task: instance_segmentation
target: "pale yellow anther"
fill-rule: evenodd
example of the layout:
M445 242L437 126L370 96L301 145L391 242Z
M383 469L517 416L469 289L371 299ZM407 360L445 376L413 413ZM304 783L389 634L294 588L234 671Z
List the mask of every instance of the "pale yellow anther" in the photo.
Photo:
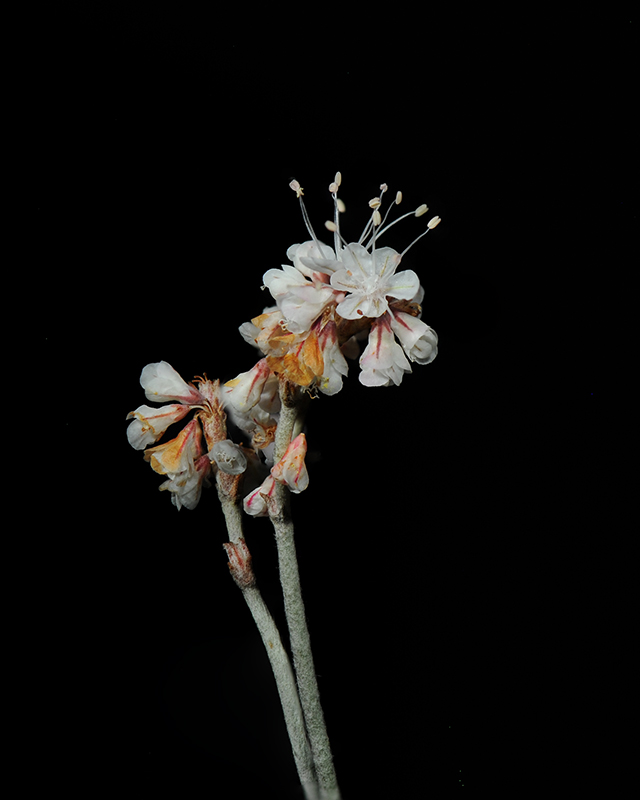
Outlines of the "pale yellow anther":
M294 180L291 181L289 185L291 189L295 191L298 198L302 196L304 192L298 181L294 179Z
M426 204L422 204L416 209L415 214L416 217L420 217L428 211L428 207Z
M441 218L438 216L434 216L427 224L428 229L432 229L434 228L441 222Z
M398 205L399 205L402 200L402 192L400 191L398 191L396 195L395 204Z
M338 230L337 226L333 221L327 220L325 223L325 227L329 230L333 232L335 232Z

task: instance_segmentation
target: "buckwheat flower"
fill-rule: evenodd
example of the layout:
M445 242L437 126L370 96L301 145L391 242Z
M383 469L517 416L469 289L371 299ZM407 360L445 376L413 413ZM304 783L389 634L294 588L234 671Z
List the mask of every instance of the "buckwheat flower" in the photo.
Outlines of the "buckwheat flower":
M172 503L179 511L183 506L192 511L197 505L201 495L202 487L210 487L209 477L211 468L208 456L204 455L195 461L192 468L172 476L159 487L159 491L170 491Z
M294 493L299 493L307 488L309 483L309 478L304 458L307 450L306 434L301 433L291 442L280 461L271 469L271 475L276 481L285 485Z
M272 496L275 489L275 479L269 474L260 486L259 486L244 498L243 503L243 508L247 514L258 517L268 515L268 501Z
M127 429L128 442L137 450L142 450L159 439L170 425L184 418L191 410L189 406L180 404L173 404L154 408L143 404L127 415L126 419L134 419Z
M319 377L317 383L319 390L323 393L330 396L341 390L343 377L348 374L348 365L338 343L337 328L334 319L330 319L321 326L317 336L318 343L323 363L322 373Z
M194 418L184 428L177 437L167 442L145 450L144 460L150 463L153 470L161 475L181 473L191 468L197 458L203 454L202 437L200 425L198 419Z
M400 255L390 247L380 248L371 253L361 244L353 243L342 249L341 256L344 267L331 275L331 285L335 288L350 294L337 306L337 312L343 319L356 319L360 316L375 318L382 316L389 308L387 296L399 299L411 300L418 291L420 284L417 274L412 269L396 273L396 269L400 261Z
M409 314L393 310L390 314L390 320L391 328L397 337L410 360L422 365L430 363L434 360L437 354L437 346L438 338L435 331L419 319Z
M203 397L195 387L186 383L175 369L165 361L148 364L142 371L140 381L148 400L158 402L176 401L188 405L196 405L203 402Z
M241 374L224 384L222 397L224 405L231 404L239 412L249 411L259 401L270 372L266 359L262 359L250 370Z
M208 455L205 454L202 442L202 433L198 419L194 418L190 421L176 438L168 442L145 450L144 461L148 461L155 472L167 476L168 480L159 487L161 491L170 490L173 504L179 509L183 506L189 509L195 508L200 498L202 486L209 485L208 477L211 471L211 466Z
M310 278L320 279L333 272L341 265L336 259L334 249L318 241L305 241L307 242L290 246L287 251L287 255L297 269L304 275Z
M316 280L310 280L293 266L283 265L281 269L269 269L263 276L264 285L268 288L285 318L287 330L296 333L302 333L309 330L312 324L320 315L326 306L335 299L336 291L326 283Z
M360 382L366 386L387 386L392 382L396 385L400 385L405 372L411 372L411 368L402 348L395 340L394 335L391 329L390 316L387 314L373 321L369 337L368 344L360 358L361 372L359 376Z

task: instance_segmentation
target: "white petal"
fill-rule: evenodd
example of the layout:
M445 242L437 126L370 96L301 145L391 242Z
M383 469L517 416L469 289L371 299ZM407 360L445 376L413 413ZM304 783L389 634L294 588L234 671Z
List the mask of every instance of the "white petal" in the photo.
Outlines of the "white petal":
M204 399L195 388L188 385L174 368L165 361L148 364L141 372L140 382L149 401L164 402L175 400L187 404L198 404Z
M392 297L399 299L411 300L419 290L420 286L420 282L417 274L412 270L405 270L392 276L385 284L385 294Z

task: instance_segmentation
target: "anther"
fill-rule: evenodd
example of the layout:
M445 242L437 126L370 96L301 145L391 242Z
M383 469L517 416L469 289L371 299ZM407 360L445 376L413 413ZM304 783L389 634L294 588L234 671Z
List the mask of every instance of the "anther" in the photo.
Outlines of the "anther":
M416 209L415 214L416 217L420 217L428 211L428 207L426 204L422 204Z
M294 180L291 181L289 185L292 190L296 192L296 196L299 198L304 194L303 190L298 181L294 179Z
M434 216L427 224L428 229L433 229L441 222L441 218L438 216Z

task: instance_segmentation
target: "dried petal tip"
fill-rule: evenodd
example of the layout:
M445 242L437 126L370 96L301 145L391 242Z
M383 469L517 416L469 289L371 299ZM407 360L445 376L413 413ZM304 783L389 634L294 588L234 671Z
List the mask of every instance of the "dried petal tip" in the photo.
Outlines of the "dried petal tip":
M289 185L292 190L296 192L296 196L299 198L300 197L304 194L303 190L298 181L294 179L294 180L291 181Z
M426 204L422 204L416 209L415 214L416 217L419 217L423 215L428 211L428 207Z
M435 216L428 222L427 226L430 230L434 228L441 222L441 218L439 216Z

